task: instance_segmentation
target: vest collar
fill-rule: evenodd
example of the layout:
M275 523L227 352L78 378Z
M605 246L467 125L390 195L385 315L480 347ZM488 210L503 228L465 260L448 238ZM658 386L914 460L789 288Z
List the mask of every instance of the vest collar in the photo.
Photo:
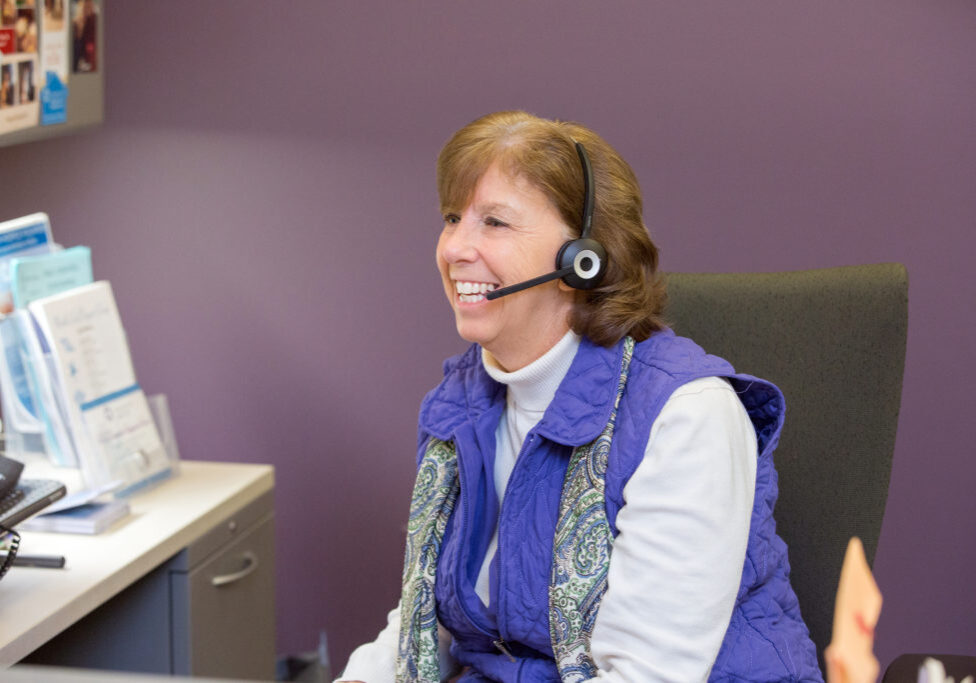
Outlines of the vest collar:
M543 417L535 429L538 434L554 442L574 447L590 442L598 436L609 420L623 356L623 341L610 348L597 346L584 337L573 361ZM494 409L499 411L505 400L505 387L491 378L482 366L480 346L472 345L467 351L446 361L444 365L444 379L425 399L421 408L419 422L422 430L439 439L452 439L455 431L464 422L476 423L487 411Z

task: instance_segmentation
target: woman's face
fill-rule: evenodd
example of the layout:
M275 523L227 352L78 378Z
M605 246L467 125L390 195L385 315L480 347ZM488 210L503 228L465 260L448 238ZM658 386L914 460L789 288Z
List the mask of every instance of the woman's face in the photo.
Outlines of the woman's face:
M514 284L553 271L558 248L570 237L570 231L546 196L522 177L510 178L494 163L477 182L470 204L459 213L445 215L443 229L437 245L436 258L447 297L455 314L457 328L461 338L481 344L508 371L519 369L541 356L569 330L568 318L573 302L573 290L559 280L550 282L491 301L485 299L484 292Z

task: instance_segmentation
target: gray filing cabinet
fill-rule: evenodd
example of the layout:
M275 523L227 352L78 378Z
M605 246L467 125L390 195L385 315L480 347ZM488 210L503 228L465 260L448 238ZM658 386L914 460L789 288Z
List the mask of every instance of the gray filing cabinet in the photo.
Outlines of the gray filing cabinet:
M274 548L272 491L267 493L227 518L181 552L24 659L25 663L200 676L274 680L275 661Z

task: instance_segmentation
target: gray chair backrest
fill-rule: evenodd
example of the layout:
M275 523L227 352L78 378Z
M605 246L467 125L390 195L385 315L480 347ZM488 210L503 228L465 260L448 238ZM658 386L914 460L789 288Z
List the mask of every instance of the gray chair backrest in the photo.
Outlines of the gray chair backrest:
M793 272L713 274L672 273L667 276L669 303L665 316L677 334L690 337L709 352L728 359L738 371L768 379L778 385L786 397L786 422L775 457L780 493L775 512L778 533L788 543L792 583L823 666L822 653L830 641L834 603L840 569L850 536L861 538L869 564L873 563L886 501L899 412L907 334L907 272L902 264L881 264Z

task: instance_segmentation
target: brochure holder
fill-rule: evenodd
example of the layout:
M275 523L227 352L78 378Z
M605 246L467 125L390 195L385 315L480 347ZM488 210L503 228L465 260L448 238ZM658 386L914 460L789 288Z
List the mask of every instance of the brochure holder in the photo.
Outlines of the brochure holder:
M69 465L76 463L73 448L64 441L65 433L56 433L56 425L47 419L46 406L52 406L54 399L47 391L46 366L37 346L30 317L25 311L15 311L17 294L30 297L32 292L38 296L54 292L44 289L43 285L67 287L91 281L90 251L82 247L83 252L74 251L70 258L87 257L87 280L66 279L57 271L52 277L45 270L45 261L50 258L60 259L60 246L54 242L48 217L45 213L35 213L16 219L0 222L0 399L6 424L6 442L12 451L20 453L46 453L58 464ZM17 272L18 262L30 262L25 270ZM41 289L31 287L41 283Z
M109 282L101 281L38 299L0 320L0 339L4 350L0 357L0 396L3 402L8 452L26 457L44 452L52 464L77 468L84 490L111 489L117 498L176 474L179 456L165 395L146 397L136 379L125 335Z
M119 481L118 497L171 475L173 471L146 397L137 381L111 285L104 280L32 301L28 306L42 350L46 355L52 388L64 409L64 421L70 434L86 485L96 487Z
M172 474L178 457L164 396L150 402L138 384L111 285L107 281L93 282L90 248L82 246L63 249L53 241L48 215L38 213L0 223L0 390L8 451L26 458L43 454L56 466L78 468L86 490L114 489L118 497Z

